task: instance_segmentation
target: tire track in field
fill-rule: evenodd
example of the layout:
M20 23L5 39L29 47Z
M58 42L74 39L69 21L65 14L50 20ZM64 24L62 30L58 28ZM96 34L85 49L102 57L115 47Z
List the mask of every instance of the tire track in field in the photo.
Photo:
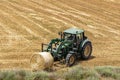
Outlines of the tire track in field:
M104 35L102 33L98 33L102 35ZM91 30L90 32L92 32ZM95 33L97 33L95 32ZM93 33L93 34L95 34ZM91 29L92 30L92 29Z
M116 32L114 31L111 32L115 32L114 33L119 35L119 31ZM106 31L108 31L107 29ZM96 20L97 20L97 19L96 18ZM105 22L105 21L104 20L104 22ZM104 27L105 27L105 26L104 25Z
M111 26L119 26L114 23L112 25L110 22L106 21L103 19L101 19L97 20L97 16L95 19L95 17L93 18L89 17L79 16L77 13L76 16L80 18L83 22L86 22L86 26L87 25L92 28L96 30L102 31L101 30L105 32L108 31L106 32L111 32L111 30L114 34L120 35L119 32L120 34L120 31L116 29L113 29L115 28ZM110 25L107 26L103 25L100 25L104 23L105 25L106 23ZM103 27L104 29L104 30L100 28ZM92 25L89 23L94 23ZM107 27L110 26L112 27ZM89 19L90 20L88 20L88 19ZM87 23L88 22L88 25ZM119 28L118 27L118 29L119 29Z
M21 31L21 26L23 28L23 30L26 29L30 33L33 35L38 37L39 36L41 39L46 39L37 34L35 34L35 32L33 32L33 29L30 29L27 27L28 26L30 27L30 25L26 25L26 24L24 24L24 22L26 18L24 18L24 16L22 16L19 14L20 16L18 16L18 13L15 13L15 14L14 13L11 13L11 14L14 14L9 16L11 16L11 18L7 17L8 18L10 19L10 21L12 21L13 23L17 24L16 27L19 27ZM2 11L7 14L6 16L9 15L10 13L4 12L4 10ZM23 18L24 20L21 21L20 18L22 19ZM31 23L26 21L26 23ZM9 9L7 6L6 9ZM16 22L14 22L14 19ZM18 23L18 22L21 22L21 23ZM11 11L12 9L10 9ZM15 14L17 14L16 16ZM20 17L20 18L17 17ZM4 7L5 8L5 6ZM13 18L13 19L12 19ZM18 20L17 19L18 19ZM19 20L19 21L18 20ZM18 21L18 22L17 22ZM24 36L24 35L23 36Z
M68 6L67 5L67 7L68 7ZM70 14L71 14L71 13L70 12ZM91 31L90 30L90 32L91 32Z
M38 2L32 1L34 0L29 0L29 2L31 2L41 7L47 11L54 13L57 15L58 14L62 14L62 11L57 8L54 8L50 6L49 7L47 6L41 5L44 4L45 1L44 0L42 4ZM56 22L60 24L61 23L67 25L67 23L66 22L61 20L61 19L54 17L48 16L50 15L45 15L44 13L42 14L42 12L38 13L39 15L43 15L50 19L55 21L53 22L56 23ZM48 2L47 5L49 4ZM55 7L55 6L54 5L54 7ZM57 28L58 28L58 27L57 26Z
M94 5L96 5L96 6L98 5L99 6L107 9L107 10L113 10L113 11L116 11L118 14L120 11L119 11L120 10L120 7L119 7L120 5L119 4L113 3L112 4L105 1L101 1L101 3L98 3L96 0L91 0L90 2L89 0L84 0L84 1L88 1L89 3L94 3ZM110 9L113 8L113 9ZM83 1L83 0L82 0ZM100 1L100 0L99 0ZM100 5L101 5L101 6ZM114 13L115 13L115 12Z
M69 14L68 12L67 14ZM72 14L72 16L73 16L73 15ZM116 34L117 34L117 33L116 32Z
M7 35L7 33L3 26L0 25L0 39L2 35L3 36Z
M114 31L115 34L119 35L119 31L116 30L117 32ZM105 27L108 28L107 26L103 25L102 26L104 26L103 28ZM106 31L104 31L106 33L107 29L106 29ZM112 32L109 32L108 34ZM101 27L101 26L98 26ZM100 24L99 24L100 25ZM110 28L109 28L110 29ZM93 30L92 30L93 31ZM103 31L103 30L102 31ZM90 31L91 32L91 31Z
M37 23L31 20L27 17L23 15L20 15L25 18L27 19L25 20L27 20L41 28L43 30L49 33L55 34L54 33L44 27ZM16 7L18 6L14 6L16 5L10 2L7 2L10 4L15 7ZM15 10L17 14L19 13L16 8ZM14 9L13 6L12 8ZM21 7L22 7L22 6L21 5Z
M114 26L118 27L118 29L119 29L120 26L120 24L118 23L116 24L116 22L118 22L120 20L120 15L119 16L117 16L118 19L118 21L114 21L114 22L112 22L110 20L109 21L108 20L106 21L104 19L102 19L104 21L102 22L103 24L107 24L109 27L107 27L108 28L108 31L115 33L115 34L120 35L120 31L119 30L116 30L114 29L115 27ZM89 5L92 6L98 9L101 9L102 11L105 11L105 9L102 8L97 6L95 6L95 4ZM108 11L110 14L116 15L117 14L117 12L115 14L113 14L114 12L110 12ZM84 2L84 4L87 3L87 5L90 3ZM111 16L111 15L105 14L109 16ZM115 16L113 18L116 18ZM107 10L106 10L107 11ZM119 11L119 10L118 10ZM112 18L111 18L112 19ZM111 23L110 23L111 22ZM108 25L109 24L109 25Z
M51 12L50 10L50 12L46 10L42 10L44 9L41 7L41 8L38 6L40 9L38 9L43 11L40 12L44 14L46 13L45 12L50 14ZM58 14L53 13L50 15L56 16ZM63 16L59 16L59 18L61 17ZM34 6L33 8L35 9ZM43 12L44 12L44 13L43 13Z
M20 41L23 42L24 41L27 44L27 43L30 43L29 40L25 39L25 37L24 36L19 36L19 34L18 33L16 34L16 32L13 29L9 28L11 26L6 24L6 27L5 27L5 24L1 25L4 26L5 29L6 29L6 32L8 32L8 35L7 36L2 37L2 39L5 38L9 41L5 43L2 46L5 47L9 46L9 47L12 47L10 49L15 49L15 50L18 50L16 49L16 45L13 45L15 42L19 42ZM1 13L3 13L4 15L1 16L9 16L9 14L7 13L4 14L3 10ZM16 24L16 22L13 21L14 19L12 17L9 18L10 21L14 22ZM0 22L3 22L4 23L2 19ZM6 17L4 17L4 21ZM21 27L20 25L19 27ZM15 39L15 41L13 41ZM21 41L22 39L23 41ZM8 17L7 17L8 20ZM25 44L24 47L25 47ZM9 31L11 31L9 32ZM8 26L9 26L9 27ZM8 29L7 28L8 28ZM17 36L17 37L16 37ZM9 51L9 50L8 50ZM19 52L19 51L18 52Z
M106 14L109 18L110 15L111 19L110 17L109 22L116 22L114 23L118 22L120 19L120 13L119 15L120 11L120 10L118 6L116 7L118 7L116 12L115 8L114 10L113 8L109 10L107 9L104 8L106 7L99 7L95 4L88 2L82 1L80 2L84 2L81 4L85 4L91 6L93 8L99 9L104 12L105 12L105 16ZM120 25L119 22L118 24ZM118 10L119 12L117 12ZM106 5L106 4L105 3L105 5ZM110 5L109 4L109 6L110 6ZM113 11L110 11L111 10ZM112 19L113 17L113 20ZM111 20L112 20L112 21L111 21Z
M13 14L16 14L18 15L19 14L21 18L21 15L20 14L15 12L15 13L13 11ZM23 19L27 18L23 16L22 17L24 22L25 20ZM14 10L9 8L8 6L7 8L9 9L14 11ZM33 31L33 36L35 34ZM29 31L30 33L30 28ZM3 6L5 7L7 6ZM15 16L17 15L15 15L13 15ZM37 36L39 36L38 34ZM4 11L4 10L3 9L3 11ZM17 17L18 19L18 16ZM20 19L20 18L19 17L19 19ZM29 24L29 26L30 26L30 25ZM32 30L33 30L33 29L32 28Z
M46 3L45 1L42 1L42 3L41 2L37 2L35 0L29 0L31 2L35 4L40 6L46 10L51 12L51 13L56 13L56 15L59 15L59 14L66 14L64 13L65 11L62 10L63 9L57 8L57 7L49 4L49 3ZM54 20L54 24L56 22L58 23L59 22L59 24L62 23L64 24L67 25L67 23L65 21L62 21L61 19L54 17L47 16L53 20ZM47 5L46 5L47 4ZM57 21L58 21L58 22Z
M17 58L17 60L23 60L26 59L29 60L29 59L33 54L32 52L24 52L22 53L22 52L17 52L17 56L16 53L13 52L4 53L0 55L0 60L15 60ZM25 53L25 54L24 54Z
M15 60L12 58L12 60L10 61L10 56L15 58L16 60L18 58L22 59L22 56L18 57L17 56L15 57L15 55L12 56L12 54L10 54L10 56L4 56L2 55L2 57L5 57L5 59L8 59L8 61L0 62L2 64L2 66L5 66L8 65L8 63L11 63L11 67L13 67L14 66L15 67L15 65L18 65L19 63L23 63L23 61L20 60L18 60L18 62L15 62ZM5 29L7 30L8 33L10 31L10 29L5 28L5 25L3 25ZM13 45L13 43L11 43L11 40L10 37L9 37L9 43L11 43L12 46L14 47ZM4 47L8 48L4 45ZM10 65L6 67L10 67ZM15 46L15 49L16 49L16 46ZM29 54L29 57L30 57L30 54ZM19 65L19 66L22 66L22 65ZM19 51L16 52L18 53ZM20 48L22 50L22 48ZM7 15L4 15L7 16ZM14 33L11 33L14 34ZM1 22L1 21L0 22ZM8 27L9 28L9 27ZM12 31L13 32L13 31ZM8 35L9 36L9 35ZM8 44L8 43L7 43ZM10 44L9 45L10 45ZM8 46L8 45L7 45ZM25 56L25 55L24 55ZM8 61L9 61L9 62ZM27 62L28 62L28 61ZM1 66L0 67L1 67Z
M72 22L76 23L76 21L74 19ZM82 23L81 25L83 26ZM71 16L73 16L72 14ZM69 18L68 16L67 18ZM64 16L64 18L65 18L65 17ZM78 22L78 24L79 24L79 23Z
M75 5L73 4L74 6L76 6L76 8L79 7L79 9L83 8L84 10L87 10L87 11L92 12L91 14L94 13L94 16L91 17L94 17L95 15L101 15L99 17L97 16L98 18L100 17L104 19L104 17L103 16L105 16L105 17L111 17L112 16L107 14L106 15L104 14L104 15L100 12L95 11L98 10L97 8L96 10L93 9L93 10L91 8L94 8L94 7L91 7L92 5L88 7L91 7L90 9L86 7L85 7L86 6L81 4L81 5L78 5L76 2ZM112 20L112 18L114 18L113 16L112 18L109 18L110 20ZM71 5L71 4L69 4L69 2L67 2L68 3L68 5ZM118 21L116 21L117 22L119 21L119 18L118 18ZM85 3L84 3L85 4ZM87 4L87 3L86 3ZM81 6L82 5L82 6ZM81 7L81 8L80 7ZM102 17L101 17L102 16ZM116 18L115 18L116 19Z
M78 9L79 7L79 9L83 8L84 10L88 10L90 12L94 13L96 15L100 14L102 16L106 16L111 17L110 15L108 16L108 14L104 15L99 12L95 11L99 9L94 9L94 7L90 6L89 5L90 9L86 7L86 6L82 4L83 5L80 5L76 3L74 4L76 5L73 4L75 8ZM66 4L71 5L69 2L66 2ZM94 10L91 9L92 7L93 9ZM65 3L64 2L64 4L65 4ZM84 2L84 4L85 4L85 3ZM87 3L86 2L86 4L87 4ZM75 6L76 6L77 7L75 7ZM119 21L119 18L118 19Z
M31 35L38 36L38 35L35 35L35 33L34 32L33 33L32 30L21 24L19 22L21 22L17 20L16 18L15 18L11 15L10 19L11 21L16 21L14 23L17 24L18 27L23 28L24 30L27 30L27 32L29 32ZM15 38L21 38L21 39L23 38L26 39L32 36L28 36L26 35L25 37L24 35L19 36L18 34L17 36L14 36ZM26 48L29 48L30 46L33 46L33 45L27 45L27 46L20 49L18 52L22 51L22 50L25 50ZM34 43L34 44L37 44L38 43L32 42L27 40L26 44L33 44ZM42 37L42 36L39 36L40 39L45 40L45 38ZM10 14L6 13L7 15L5 15L5 16L8 16ZM3 14L3 11L2 11ZM24 32L26 32L24 31ZM4 15L3 15L4 16ZM13 45L12 45L13 46Z
M112 12L112 13L117 15L115 16L119 16L120 14L119 15L120 11L120 5L113 4L115 5L112 4L114 3L111 4L104 1L99 2L101 3L96 2L96 0L90 0L92 1L86 0L81 0L81 3L87 4L90 5L90 6L95 8L98 9L97 7L99 7L99 9L106 11L110 13Z
M10 20L16 24L17 24L17 26L22 28L28 32L30 34L35 36L39 36L36 34L28 28L22 24L18 23L19 22L16 18L12 17L15 15L11 15L9 18ZM6 13L7 15L2 14L4 15L2 16L9 16L9 13L3 12L5 11L0 11L2 13ZM23 32L25 32L24 30ZM24 35L23 34L23 36L24 36Z
M56 26L55 26L55 28L59 28ZM33 19L31 17L28 18ZM46 16L49 17L49 16L50 15ZM41 15L40 13L39 15ZM42 15L44 15L43 13ZM34 19L36 19L35 17ZM34 14L33 13L33 15L34 15ZM38 21L38 18L37 19ZM53 19L53 18L52 17L52 19ZM60 21L59 20L59 22L60 22ZM64 21L64 23L65 23L65 22ZM58 29L56 29L56 30L57 30Z
M29 5L30 4L27 5L23 3L24 4L20 4L25 6L24 7L30 8L36 11L36 12L41 13L44 15L45 14L50 17L54 19L53 17L56 17L56 14L54 13L49 12L46 10L45 10L39 6L37 7ZM65 19L61 17L63 16L57 16L57 20L58 19L60 18ZM66 19L64 22L67 21ZM51 15L53 16L50 16Z
M6 24L3 23L3 19L2 18L4 18L5 19L5 17L3 17L3 15L0 12L1 16L0 16L0 25L7 34L4 34L4 37L2 37L0 36L0 39L1 39L1 44L3 44L1 45L1 51L3 47L3 45L8 44L6 45L6 48L7 46L12 45L12 41L10 37L8 40L7 37L5 37L5 35L10 36L13 35L13 34L16 35L16 33L15 32L14 33L12 29L7 26ZM5 39L4 41L3 39ZM0 11L1 12L1 11ZM6 15L6 14L5 14ZM1 19L2 19L2 20ZM6 41L7 40L7 41Z
M9 24L6 24L5 22L12 21L10 23L13 23L14 25L17 24L17 22L15 22L14 18L12 16L9 15L9 13L6 13L3 11L0 10L1 13L2 13L1 22L4 23L2 26L6 30L6 32L8 32L8 36L9 36L9 34L13 34L13 35L10 35L10 36L20 36L12 27L11 28L9 28L10 26ZM4 20L2 19L7 19L7 21ZM17 25L18 27L22 27ZM26 41L29 41L26 39ZM9 18L7 16L9 16ZM5 27L5 25L7 26ZM4 13L5 13L5 14ZM9 26L9 27L8 27ZM8 28L8 29L7 28Z

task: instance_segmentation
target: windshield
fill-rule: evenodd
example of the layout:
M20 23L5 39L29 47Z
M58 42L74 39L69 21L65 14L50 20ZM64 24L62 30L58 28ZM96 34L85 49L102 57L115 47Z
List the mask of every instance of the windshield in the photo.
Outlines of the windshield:
M65 40L73 40L74 39L74 35L72 34L65 34L64 36Z

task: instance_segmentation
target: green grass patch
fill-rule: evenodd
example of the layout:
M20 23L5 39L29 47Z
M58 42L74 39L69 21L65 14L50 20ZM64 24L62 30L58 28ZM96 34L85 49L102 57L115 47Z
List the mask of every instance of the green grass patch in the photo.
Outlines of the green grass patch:
M20 70L0 71L0 80L101 80L101 78L104 78L109 80L110 79L116 80L120 80L120 69L119 67L105 66L92 68L77 66L73 66L75 67L71 67L64 70L54 72L40 71L34 72L30 71Z
M105 66L101 67L96 67L95 70L103 77L108 77L118 80L120 80L120 68L110 66L106 67Z

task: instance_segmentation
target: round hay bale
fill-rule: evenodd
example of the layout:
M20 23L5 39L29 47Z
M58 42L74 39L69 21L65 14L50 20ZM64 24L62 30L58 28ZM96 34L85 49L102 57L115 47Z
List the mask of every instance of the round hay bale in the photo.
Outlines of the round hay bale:
M30 60L30 62L32 70L36 71L37 70L41 70L52 67L54 59L53 58L51 54L52 53L46 52L39 52L41 53L37 53L33 55L32 56Z

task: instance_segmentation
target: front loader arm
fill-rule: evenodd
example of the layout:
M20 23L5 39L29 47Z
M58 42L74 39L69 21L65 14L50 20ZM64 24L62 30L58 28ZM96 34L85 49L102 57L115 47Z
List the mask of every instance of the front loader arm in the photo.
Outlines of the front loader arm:
M48 45L47 43L48 46L46 50L47 52L51 50L52 52L52 46L53 44L57 44L57 43L61 42L61 40L57 38L56 39L52 39Z

